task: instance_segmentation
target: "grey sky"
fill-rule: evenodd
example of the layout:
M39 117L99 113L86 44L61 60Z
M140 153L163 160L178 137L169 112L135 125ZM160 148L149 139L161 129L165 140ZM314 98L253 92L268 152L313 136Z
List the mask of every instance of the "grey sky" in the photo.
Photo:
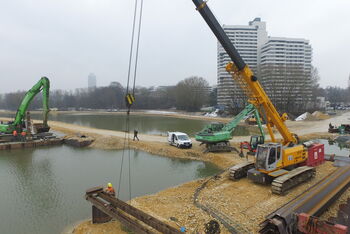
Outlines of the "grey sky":
M0 93L18 90L27 90L42 76L49 76L53 89L73 89L87 86L87 77L90 72L96 73L98 86L107 85L112 81L117 81L125 85L126 81L129 48L134 1L123 0L0 0ZM322 86L335 85L345 88L349 75L350 33L349 20L350 1L346 0L290 0L286 1L268 0L210 0L209 5L222 24L246 24L256 16L267 22L267 29L270 36L296 37L309 39L313 48L313 64L319 69ZM144 86L171 85L188 76L195 75L203 76L212 84L216 84L216 40L199 14L195 10L191 0L144 0L144 14L140 48L138 84Z

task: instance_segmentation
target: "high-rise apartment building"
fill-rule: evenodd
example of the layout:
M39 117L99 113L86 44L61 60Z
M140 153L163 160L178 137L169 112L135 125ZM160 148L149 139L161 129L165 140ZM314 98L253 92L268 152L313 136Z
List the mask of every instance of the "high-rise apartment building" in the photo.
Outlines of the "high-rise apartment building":
M258 73L258 68L260 48L267 39L266 23L259 18L255 18L254 20L249 22L249 25L223 25L224 30L244 60L255 73ZM245 102L245 97L242 91L238 85L226 71L225 67L231 60L219 42L218 45L218 82L217 80L218 102L219 105L232 105L240 108Z
M89 89L94 88L96 88L97 78L96 80L96 75L94 73L90 73L88 76L88 87Z
M260 56L260 72L261 82L272 101L277 105L281 106L288 105L292 105L296 106L304 104L311 101L312 94L311 85L311 71L312 67L311 63L312 59L312 49L308 40L295 38L273 37L269 37L267 42L262 46Z
M275 104L278 102L282 103L290 100L285 100L285 97L289 97L296 93L294 101L298 100L304 102L311 98L311 91L310 80L311 70L312 50L309 41L303 39L285 38L269 37L266 30L266 23L259 18L255 18L254 20L249 22L249 25L242 26L232 25L224 25L223 28L238 51L244 60L257 76L264 87L267 93ZM238 85L226 71L225 66L231 60L219 44L218 49L218 105L228 105L239 108L243 107L247 100L245 96Z

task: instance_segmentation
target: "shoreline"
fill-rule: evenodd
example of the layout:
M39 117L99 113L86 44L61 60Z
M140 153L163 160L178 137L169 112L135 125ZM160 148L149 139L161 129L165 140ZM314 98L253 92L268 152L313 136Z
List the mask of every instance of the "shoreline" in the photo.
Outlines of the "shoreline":
M224 172L220 178L209 181L197 199L206 206L213 207L231 218L234 222L243 226L250 232L254 233L258 232L258 225L268 213L279 207L310 187L322 178L335 170L331 163L327 162L317 168L316 178L297 187L285 196L280 196L272 194L268 186L264 186L253 184L245 178L238 181L232 181L228 179L228 171ZM130 201L132 205L177 228L177 224L168 218L176 217L179 224L185 226L190 231L203 230L204 224L211 220L211 216L193 204L193 196L197 188L209 178L204 178L187 182L177 186L168 188L156 193L135 198ZM130 147L158 155L174 158L179 158L211 162L222 170L245 160L239 157L237 153L203 153L204 147L194 140L193 149L179 149L168 144L165 137L145 134L139 134L140 142L130 140ZM49 121L49 125L56 131L62 132L68 135L84 134L92 137L96 140L88 147L93 148L115 150L122 149L124 144L124 132L92 128L55 121ZM297 122L287 123L292 131L301 132L300 139L305 140L332 137L336 134L325 133L328 126L329 121L339 121L349 116L347 115L341 118L337 117L330 120ZM118 222L94 225L89 221L84 220L73 224L73 233L86 233L114 232L123 233ZM237 147L240 141L249 139L249 137L233 137L230 144ZM229 233L226 229L222 227L222 233ZM321 129L325 131L316 132Z
M131 200L132 205L146 212L171 225L175 223L168 218L175 216L179 221L181 225L185 225L188 229L194 231L198 226L203 227L205 223L209 222L211 218L207 213L197 208L193 203L193 195L198 187L200 187L208 178L193 180L177 186L171 187L154 194L138 197ZM224 209L224 200L229 199L231 195L224 190L219 193L215 192L218 187L226 188L233 186L241 187L239 190L241 194L236 194L237 197L242 196L237 201L233 199L231 205L235 206L239 200L244 199L249 201L252 197L245 197L243 191L252 187L254 188L251 194L259 193L264 194L264 198L268 200L276 200L275 204L282 205L315 183L327 173L335 169L330 163L326 163L318 171L318 179L304 184L298 187L285 197L281 197L271 194L269 187L251 184L247 179L235 182L229 180L227 170L222 176L222 178L216 181L210 181L199 197L199 201L204 204L211 206L215 206L218 197L220 201L220 209ZM192 149L181 149L168 145L165 137L153 136L157 139L152 142L151 135L139 135L141 141L137 142L130 140L130 144L131 148L148 152L154 154L174 158L180 158L210 162L222 169L224 169L245 160L239 157L237 153L218 153L220 154L209 153L203 154L203 148L196 141ZM79 126L54 122L50 124L54 130L63 132L67 134L85 134L92 137L96 140L88 147L92 148L116 150L123 148L123 132L96 129ZM74 227L74 233L83 233L87 230L96 233L109 230L113 232L117 230L121 233L119 223L115 222L106 224L93 225L88 220ZM257 232L258 222L263 221L255 216L255 219L245 224L250 232ZM316 137L331 137L327 132L300 136L302 140L312 139ZM277 206L273 208L269 207L263 208L272 212ZM244 217L236 223L240 223L248 217ZM231 143L237 145L237 138ZM223 233L228 233L223 227ZM264 217L268 212L259 216ZM214 204L208 201L214 200ZM249 204L249 210L253 209ZM224 210L226 214L229 210ZM244 212L243 208L240 212Z

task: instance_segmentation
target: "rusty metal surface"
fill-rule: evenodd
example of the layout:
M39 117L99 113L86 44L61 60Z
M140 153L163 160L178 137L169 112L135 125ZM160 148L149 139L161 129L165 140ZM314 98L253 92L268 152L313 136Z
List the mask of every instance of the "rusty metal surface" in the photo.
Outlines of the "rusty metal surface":
M327 176L304 192L283 206L267 216L265 221L261 223L261 233L268 233L268 231L273 229L279 231L276 233L294 233L297 227L296 226L297 221L296 214L305 213L312 216L319 216L350 186L350 166L346 166L339 168L328 176Z
M100 200L96 198L91 196L88 197L85 198L92 203L96 207L105 213L114 218L118 220L124 225L130 229L135 231L136 233L145 234L151 234L156 233L141 225L135 220L125 214L121 213L121 212Z
M349 226L350 226L350 199L348 199L346 203L339 206L338 212L336 217L330 217L328 221L335 223L344 225Z
M98 223L104 223L108 222L112 220L112 217L103 212L95 206L93 204L92 209L92 222L93 224Z
M100 187L96 187L88 190L85 196L86 199L103 212L119 220L130 228L134 230L138 233L154 233L152 228L162 233L171 234L181 233L180 231L173 227L138 209L126 203L115 197L111 196L103 191ZM146 225L150 227L149 229Z
M302 213L298 215L298 231L305 233L311 234L315 233L320 234L347 234L348 230L348 227L343 225L337 224L332 223L324 220L320 220L319 218Z

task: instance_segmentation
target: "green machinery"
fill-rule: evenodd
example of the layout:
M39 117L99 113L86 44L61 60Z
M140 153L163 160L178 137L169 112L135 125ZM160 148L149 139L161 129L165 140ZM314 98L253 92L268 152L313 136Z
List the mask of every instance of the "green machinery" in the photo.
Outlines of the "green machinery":
M195 139L201 143L206 145L206 152L226 152L230 151L235 148L229 146L229 141L232 137L234 131L241 120L253 114L255 116L261 135L262 136L254 136L251 138L256 138L262 144L264 140L265 136L262 126L260 118L259 113L256 108L252 104L248 104L232 121L226 124L218 123L213 123L208 125L202 130L195 135Z
M28 107L35 96L41 91L43 96L43 122L42 126L38 129L38 132L47 132L49 129L47 122L48 118L49 106L48 107L49 98L50 82L47 77L42 77L25 95L16 113L14 121L11 121L6 124L0 124L0 134L9 134L16 130L21 132L25 125L25 118Z

